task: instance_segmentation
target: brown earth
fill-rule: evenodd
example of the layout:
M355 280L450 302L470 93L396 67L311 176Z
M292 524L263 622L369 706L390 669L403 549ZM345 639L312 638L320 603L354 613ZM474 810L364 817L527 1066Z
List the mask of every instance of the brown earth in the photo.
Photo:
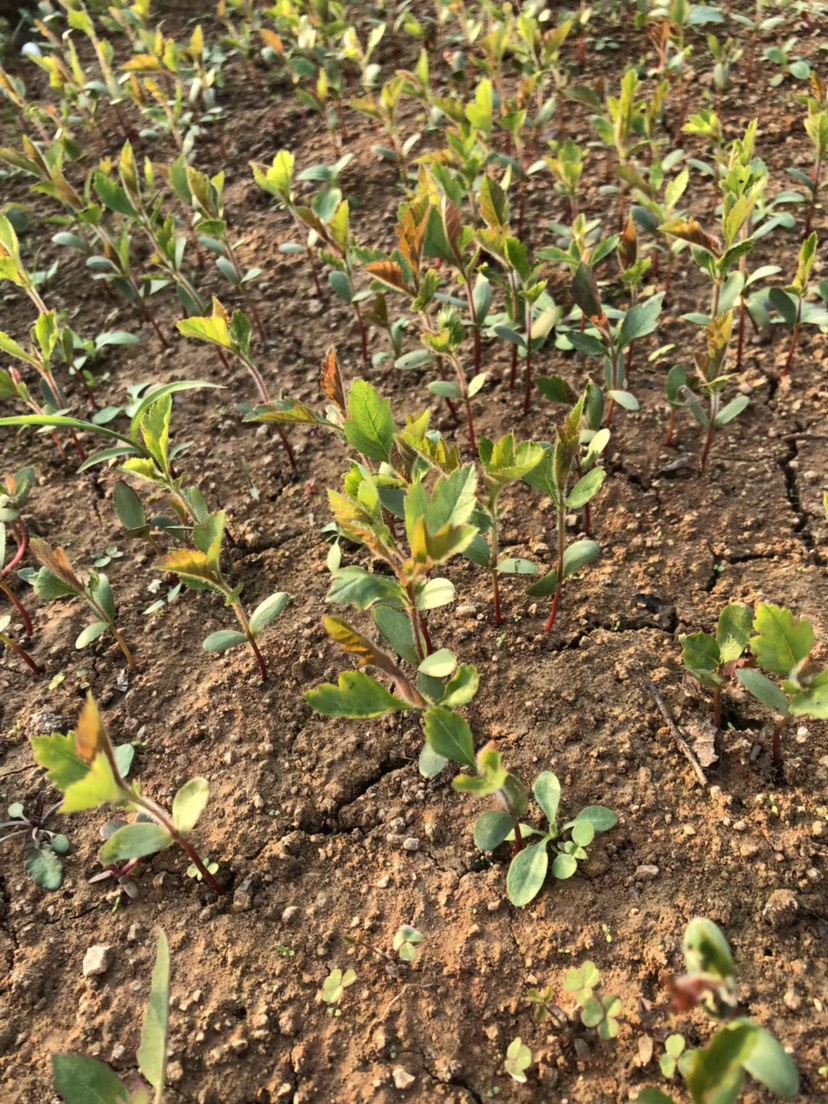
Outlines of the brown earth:
M28 881L14 845L4 848L0 870L0 1097L9 1104L52 1101L49 1055L60 1049L101 1056L127 1078L132 1073L158 927L169 934L174 972L169 1100L202 1104L491 1100L623 1102L638 1085L663 1083L656 1062L665 1035L680 1030L692 1046L710 1036L704 1016L671 1016L666 984L681 967L681 936L690 917L705 914L723 927L736 953L744 1013L769 1026L796 1056L806 1101L828 1099L828 1023L826 856L828 749L825 725L807 722L789 734L784 779L773 779L762 743L766 718L747 699L732 694L722 756L701 788L640 679L653 679L677 723L691 727L709 716L705 693L681 675L679 634L711 626L727 601L777 601L814 620L818 642L828 639L828 586L821 496L827 451L824 335L804 334L788 392L777 383L787 341L751 342L738 388L752 396L748 411L717 439L707 474L698 477L698 427L682 419L676 449L664 449L663 369L640 363L632 382L642 406L616 421L606 487L594 508L594 531L605 552L597 565L568 584L555 628L544 636L545 602L533 603L519 578L505 586L505 625L493 627L487 581L469 563L450 566L458 603L431 615L432 637L481 670L481 691L467 713L478 740L495 739L512 769L526 780L549 768L562 778L565 812L602 802L619 812L620 825L597 842L584 873L549 888L525 911L505 902L505 857L483 858L471 841L475 803L416 771L423 736L416 718L337 723L313 714L300 695L345 666L320 625L326 591L326 486L337 486L347 460L341 445L318 432L296 432L300 477L292 480L276 437L241 423L232 404L254 397L242 371L225 372L210 351L177 338L163 354L146 326L139 347L111 352L100 388L100 404L119 402L131 383L195 377L225 384L226 392L189 392L175 408L174 438L192 441L185 468L229 518L228 571L251 606L276 588L291 592L295 601L264 639L272 676L262 689L247 653L206 656L200 641L228 621L219 601L188 593L158 616L144 616L156 575L144 546L122 540L111 500L115 469L76 474L74 459L60 463L47 438L0 437L3 472L33 463L39 476L27 514L29 524L86 569L112 543L125 553L106 567L139 668L125 683L122 656L106 638L82 654L72 648L86 616L76 605L36 603L33 654L48 673L36 682L7 654L0 660L0 798L30 802L44 785L27 740L45 729L72 727L87 686L94 690L115 740L138 742L134 777L163 803L194 773L209 777L212 797L194 842L220 864L224 898L186 877L180 856L170 851L141 866L138 900L116 910L104 888L87 884L97 865L99 814L77 816L63 825L73 844L62 889L48 895ZM337 156L317 120L276 91L264 107L240 65L227 64L228 207L246 261L266 270L257 294L270 341L256 356L274 390L317 402L317 368L332 339L347 377L364 373L390 397L398 418L427 405L426 376L363 368L350 316L329 294L317 299L304 266L276 252L291 229L250 180L246 165L289 145L301 167ZM622 997L624 1022L619 1039L602 1043L534 1024L526 991L551 984L565 1010L564 971L588 957L601 969L604 990ZM773 91L738 74L720 112L731 137L760 115L759 151L782 188L788 164L807 165L807 146L789 88ZM400 194L392 168L375 161L370 128L357 121L347 148L358 155L343 179L362 241L388 247ZM481 432L549 440L559 411L537 398L529 418L499 377L508 368L502 348L489 348L486 367L494 374L474 406ZM83 333L138 326L129 309L106 301L81 266L60 252L60 270L44 294ZM526 487L506 496L505 544L548 565L553 515ZM684 265L651 348L674 340L687 361L700 338L678 315L707 305L701 277ZM24 252L44 268L54 259L48 205L8 176L4 197L31 207ZM400 923L412 923L426 935L417 966L394 978L369 947L385 951ZM526 223L544 244L546 219L564 214L547 183L533 179ZM335 1018L314 997L330 968L357 971ZM754 263L779 263L788 279L799 242L784 232L763 239ZM20 340L33 320L29 302L5 284L2 327ZM536 1058L525 1087L502 1071L506 1046L519 1034ZM553 350L543 353L537 371L583 382L585 365ZM799 915L774 928L762 914L778 888L797 894ZM83 954L96 942L114 946L114 963L103 978L81 977ZM620 56L601 53L584 76L620 75ZM581 141L591 137L584 110L567 108L567 131ZM165 332L174 333L175 304L168 295L157 308ZM583 206L606 216L607 202L589 184ZM198 150L198 167L221 167L214 143ZM655 1057L641 1069L643 1036L656 1040ZM709 211L712 192L694 184L694 203ZM436 424L466 443L434 402ZM398 1066L415 1079L405 1091L393 1085ZM206 273L199 286L231 299Z

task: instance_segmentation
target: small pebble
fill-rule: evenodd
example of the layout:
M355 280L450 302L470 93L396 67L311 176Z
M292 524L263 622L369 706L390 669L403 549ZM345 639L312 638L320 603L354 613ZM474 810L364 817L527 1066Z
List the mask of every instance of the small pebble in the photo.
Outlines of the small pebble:
M636 868L634 876L636 880L652 880L658 877L660 872L659 867L653 864L642 864Z
M82 973L84 977L103 975L112 963L113 953L110 945L100 944L89 948L84 957L82 967Z
M780 931L793 925L796 920L799 910L799 905L794 893L787 889L777 889L772 892L762 911L762 919L775 930Z
M415 1082L416 1078L401 1066L393 1067L392 1073L392 1077L395 1088L399 1090L404 1090L408 1088Z
M403 840L402 847L403 849L410 852L415 852L419 850L420 846L420 840L416 837L407 837Z

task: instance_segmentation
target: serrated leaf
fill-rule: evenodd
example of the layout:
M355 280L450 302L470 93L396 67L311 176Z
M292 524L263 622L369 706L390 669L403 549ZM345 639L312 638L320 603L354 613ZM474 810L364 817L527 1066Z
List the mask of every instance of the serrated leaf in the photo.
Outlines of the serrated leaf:
M424 730L426 739L432 750L438 755L452 762L475 770L477 766L472 733L468 723L456 713L444 707L432 707L425 713Z
M64 868L63 863L59 857L49 845L37 848L26 853L25 864L27 871L34 882L42 888L51 891L58 890L62 886Z
M340 674L337 686L327 683L303 695L314 710L326 716L358 719L379 717L388 713L412 709L411 705L388 692L371 677L361 671L351 671Z
M394 442L395 428L390 402L381 398L375 388L362 379L355 379L350 388L347 401L347 416L343 428L348 443L361 454L377 462L389 462Z
M764 670L789 678L809 656L814 643L813 625L805 619L795 619L789 610L770 604L762 603L757 609L753 626L757 635L750 640L750 647L758 662Z

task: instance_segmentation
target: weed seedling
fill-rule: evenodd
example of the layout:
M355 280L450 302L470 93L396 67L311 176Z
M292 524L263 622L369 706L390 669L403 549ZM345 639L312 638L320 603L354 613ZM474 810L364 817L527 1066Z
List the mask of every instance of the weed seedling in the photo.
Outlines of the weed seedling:
M8 820L0 823L0 845L20 836L24 836L24 864L28 874L37 885L46 890L58 890L62 884L64 867L63 858L71 849L70 840L64 835L51 830L46 826L60 807L61 801L47 807L45 792L41 791L37 796L31 808L27 811L22 803L16 802L9 805L7 810Z
M670 1035L667 1040L667 1053L661 1057L660 1065L665 1077L673 1077L676 1067L683 1078L693 1104L736 1104L742 1094L747 1074L777 1096L786 1099L799 1095L800 1082L796 1066L774 1036L748 1018L736 1016L735 967L730 948L722 932L712 921L696 917L687 927L684 938L685 975L672 982L674 1012L687 1012L699 1006L720 1024L709 1043L704 1048L687 1050L682 1035ZM646 1088L637 1097L638 1104L679 1104L674 1097L657 1088Z
M530 1068L533 1062L533 1056L529 1047L524 1044L518 1035L508 1046L504 1063L504 1069L515 1082L522 1084L527 1082L526 1070Z
M418 947L424 940L424 936L415 928L409 925L404 925L397 930L394 936L392 945L400 960L407 964L413 964L418 956Z
M143 794L137 784L128 784L124 779L123 752L113 747L95 701L90 692L73 733L45 735L33 738L32 743L35 759L46 770L50 782L65 794L59 811L63 813L79 812L105 805L135 810L148 814L150 821L137 821L117 829L104 844L99 855L103 867L151 856L175 844L181 847L213 891L220 895L225 891L205 867L200 857L187 838L195 827L207 803L209 788L206 778L196 777L187 782L175 794L171 814Z
M331 970L325 979L321 988L316 994L318 1000L328 1005L328 1014L337 1017L341 1016L341 1011L338 1006L344 994L345 989L354 984L357 979L356 971L350 969L344 972L339 968Z
M168 939L163 930L158 937L155 963L152 975L149 1002L145 1016L137 1060L139 1071L153 1089L152 1104L163 1104L169 1033L170 965ZM98 1060L78 1055L56 1054L51 1057L55 1088L66 1104L89 1104L93 1100L98 1104L149 1104L150 1094L146 1088L127 1087L109 1066Z
M616 1037L620 1031L621 1001L619 997L612 995L602 995L595 992L600 983L601 975L594 963L588 960L579 968L572 968L567 973L564 982L564 989L575 996L577 1006L583 1026L596 1030L600 1039L611 1039Z

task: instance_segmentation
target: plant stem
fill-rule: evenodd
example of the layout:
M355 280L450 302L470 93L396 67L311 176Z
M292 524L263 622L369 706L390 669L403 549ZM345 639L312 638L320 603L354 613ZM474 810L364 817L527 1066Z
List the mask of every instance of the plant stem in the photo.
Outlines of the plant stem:
M33 625L29 614L19 599L14 593L8 584L0 579L0 589L6 596L20 615L25 627L25 633L27 638L31 638L33 634Z
M204 864L196 851L183 835L178 832L172 820L163 808L150 799L144 796L129 790L129 799L132 804L145 810L159 822L169 833L172 838L185 852L195 866L205 882L217 895L222 896L226 891L219 884Z
M565 506L563 502L558 505L557 514L557 535L558 539L557 574L558 587L555 593L549 617L544 627L544 633L550 632L554 624L559 604L561 591L563 583L563 570L565 546Z
M717 730L721 730L722 716L722 690L721 686L717 686L714 690L713 703L713 722L714 726Z
M4 633L0 633L0 642L14 651L27 665L35 674L39 674L43 671L24 648Z
M533 308L531 304L527 302L526 309L526 352L524 374L524 390L523 413L528 414L531 404L532 382L532 339L531 335L533 318Z
M136 665L132 654L116 625L98 602L85 590L82 596L98 615L100 619L106 623L109 629L126 659L130 669L134 669Z
M781 378L787 380L797 346L801 321L802 305L803 298L799 298L798 302L796 318L792 331L792 335L790 347Z
M498 627L502 622L502 617L499 586L499 574L497 568L499 553L499 542L498 517L496 499L489 503L493 522L491 541L491 571L493 595L494 623Z
M233 606L234 611L238 619L243 632L256 658L262 683L267 681L267 669L264 659L253 634L250 628L249 621L240 602L235 602Z

